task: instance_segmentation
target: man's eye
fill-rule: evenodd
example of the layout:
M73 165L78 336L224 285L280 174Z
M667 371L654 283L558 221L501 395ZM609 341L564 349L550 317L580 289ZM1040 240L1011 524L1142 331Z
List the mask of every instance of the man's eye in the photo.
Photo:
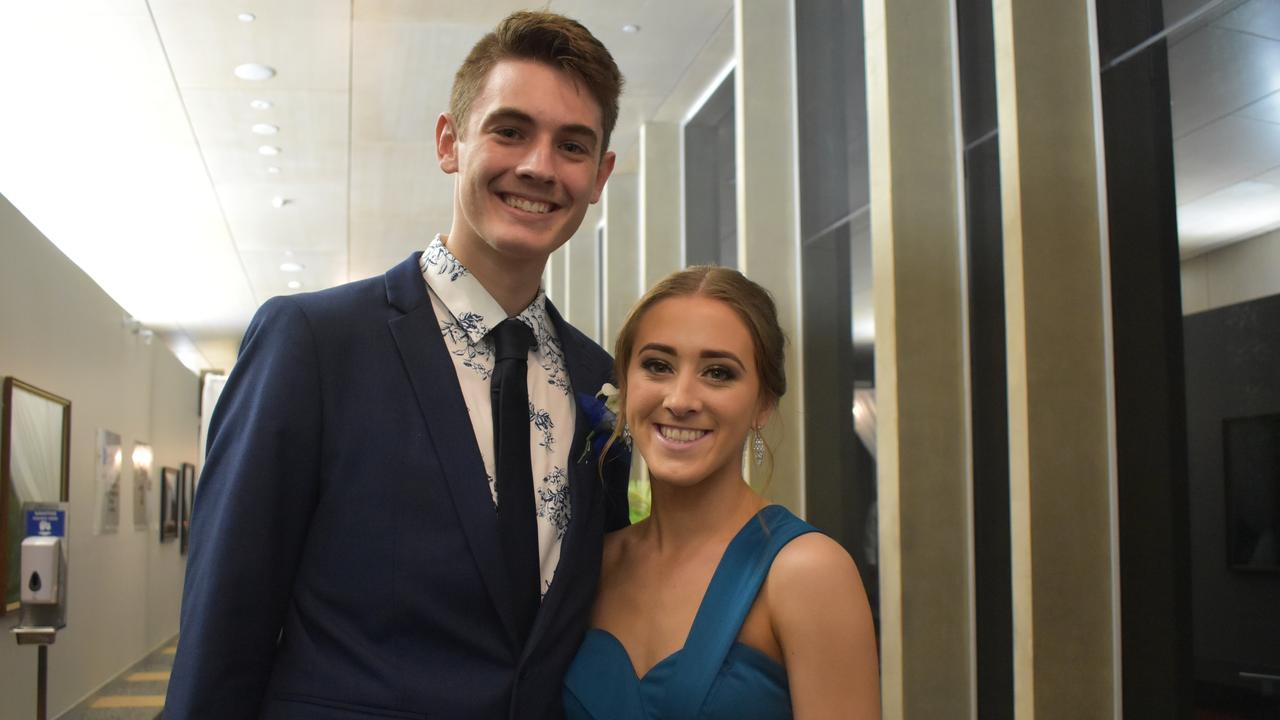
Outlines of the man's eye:
M509 139L514 139L519 137L519 132L513 128L498 128L493 132L501 137Z
M587 147L575 142L567 142L562 147L568 152L572 154L587 154L588 152Z

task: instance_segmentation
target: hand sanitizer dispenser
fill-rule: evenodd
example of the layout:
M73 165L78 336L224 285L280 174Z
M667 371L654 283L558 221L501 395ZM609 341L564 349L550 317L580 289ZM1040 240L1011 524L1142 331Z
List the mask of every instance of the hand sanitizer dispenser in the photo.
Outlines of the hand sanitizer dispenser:
M61 600L61 587L62 537L26 537L21 544L20 602L24 604L37 605L59 605Z

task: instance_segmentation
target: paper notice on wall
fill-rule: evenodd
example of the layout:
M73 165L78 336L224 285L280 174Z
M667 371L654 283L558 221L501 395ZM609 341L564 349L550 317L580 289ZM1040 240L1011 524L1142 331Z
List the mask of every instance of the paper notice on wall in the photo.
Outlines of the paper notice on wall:
M134 445L132 456L133 476L133 522L135 530L145 530L149 527L148 516L148 497L151 487L151 477L153 454L150 445L139 442Z
M98 430L95 467L97 498L97 511L95 515L94 534L112 534L117 532L120 512L120 482L123 460L121 437L117 434L108 430Z

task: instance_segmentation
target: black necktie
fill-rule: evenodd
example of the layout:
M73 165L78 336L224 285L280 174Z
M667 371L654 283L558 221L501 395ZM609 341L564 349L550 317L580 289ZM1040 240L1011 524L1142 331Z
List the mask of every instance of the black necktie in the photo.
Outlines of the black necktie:
M535 344L530 327L518 319L510 318L498 324L492 331L495 348L495 366L491 381L499 534L512 590L517 630L522 645L527 638L540 603L541 578L531 462L529 409L527 385L527 358L529 349Z

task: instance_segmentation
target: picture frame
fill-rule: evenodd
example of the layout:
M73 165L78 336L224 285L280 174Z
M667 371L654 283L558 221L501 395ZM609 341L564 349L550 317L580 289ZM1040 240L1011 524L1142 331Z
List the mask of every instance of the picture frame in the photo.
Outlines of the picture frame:
M177 539L179 531L180 498L180 470L170 467L162 467L161 472L160 495L160 519L159 523L160 533L159 538L161 543Z
M1242 417L1226 418L1222 421L1227 563L1231 570L1244 573L1280 574L1280 412Z
M195 489L196 472L195 465L183 462L181 466L179 516L179 553L185 555L188 548L191 513L192 509Z
M5 377L3 385L3 411L0 417L0 548L0 576L4 583L4 592L0 608L0 616L20 608L19 577L19 552L25 529L20 515L23 502L68 502L69 487L71 401L13 377Z

